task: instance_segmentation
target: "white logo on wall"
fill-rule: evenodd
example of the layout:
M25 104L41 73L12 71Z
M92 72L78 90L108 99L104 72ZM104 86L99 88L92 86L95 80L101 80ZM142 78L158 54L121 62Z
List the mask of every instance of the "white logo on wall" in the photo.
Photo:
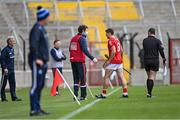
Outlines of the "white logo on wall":
M180 65L180 47L176 47L174 48L175 52L175 57L173 58L177 58L177 64Z

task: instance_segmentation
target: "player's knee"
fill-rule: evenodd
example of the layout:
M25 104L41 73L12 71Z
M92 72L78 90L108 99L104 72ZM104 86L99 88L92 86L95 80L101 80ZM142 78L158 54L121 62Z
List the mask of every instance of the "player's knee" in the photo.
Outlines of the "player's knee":
M155 78L155 76L151 74L149 76L148 74L148 79L154 80Z

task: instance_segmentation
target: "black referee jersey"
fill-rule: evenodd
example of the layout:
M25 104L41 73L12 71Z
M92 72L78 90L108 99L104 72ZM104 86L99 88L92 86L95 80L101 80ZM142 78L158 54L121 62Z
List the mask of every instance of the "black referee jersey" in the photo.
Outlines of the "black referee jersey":
M149 69L156 71L160 70L159 69L159 52L160 54L163 59L165 59L164 48L162 45L161 41L153 36L149 36L143 40L144 57L145 67L146 70L151 70Z

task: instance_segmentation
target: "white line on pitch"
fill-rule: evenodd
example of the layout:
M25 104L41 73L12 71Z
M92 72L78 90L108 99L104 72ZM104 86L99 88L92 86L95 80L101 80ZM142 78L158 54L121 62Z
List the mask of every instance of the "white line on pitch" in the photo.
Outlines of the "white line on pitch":
M59 119L67 120L73 117L83 111L91 107L97 103L98 102L102 100L103 99L97 99L92 102L82 107L81 107L78 109L72 112L61 118ZM116 92L120 89L120 87L116 89L109 93L107 96L109 96Z

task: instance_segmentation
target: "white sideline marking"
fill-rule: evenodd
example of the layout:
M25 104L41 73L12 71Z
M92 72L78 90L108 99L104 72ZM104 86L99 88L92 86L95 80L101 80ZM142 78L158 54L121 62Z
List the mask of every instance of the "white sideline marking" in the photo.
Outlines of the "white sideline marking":
M59 119L59 120L63 120L61 119L66 120L67 120L73 117L83 111L91 107L97 103L98 102L102 100L103 99L97 99L92 102L82 107L81 107L78 109L74 111ZM108 94L107 93L107 97L118 91L120 88L121 87L118 88L114 90Z

